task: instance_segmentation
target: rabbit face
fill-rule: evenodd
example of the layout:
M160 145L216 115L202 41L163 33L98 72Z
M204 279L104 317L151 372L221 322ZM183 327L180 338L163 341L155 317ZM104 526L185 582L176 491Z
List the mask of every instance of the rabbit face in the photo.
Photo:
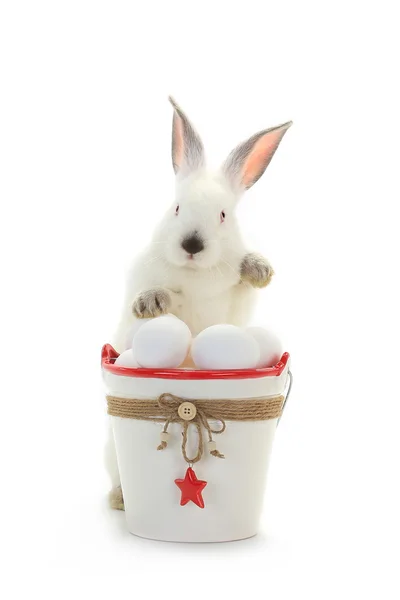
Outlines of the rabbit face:
M156 236L158 243L165 245L165 257L168 262L176 266L194 269L212 267L219 263L235 244L240 246L240 235L234 212L236 201L235 195L221 174L210 174L203 172L197 172L178 182L175 202L169 209L162 222Z
M210 269L221 261L231 266L231 259L240 254L242 244L239 229L234 213L236 203L243 192L254 184L264 172L291 122L259 132L235 148L217 173L207 172L204 168L204 149L200 138L185 114L172 98L169 98L174 108L172 139L172 160L177 179L176 201L169 209L156 233L156 242L162 249L162 255L170 264L191 269Z

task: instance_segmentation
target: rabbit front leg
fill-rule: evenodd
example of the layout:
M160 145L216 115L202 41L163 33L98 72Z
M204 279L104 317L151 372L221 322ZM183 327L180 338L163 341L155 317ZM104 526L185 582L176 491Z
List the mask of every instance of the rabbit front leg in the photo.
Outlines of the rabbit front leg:
M132 310L135 317L140 318L153 318L168 313L171 303L171 296L169 290L161 287L157 287L155 288L139 292L136 296L133 303Z
M176 314L182 303L182 294L181 292L161 287L156 287L152 289L140 292L135 297L132 308L133 315L138 318L151 318L160 316L169 312Z
M274 273L273 269L266 259L261 254L255 253L247 253L244 257L240 265L240 272L241 280L249 283L252 287L259 288L266 287L270 282Z

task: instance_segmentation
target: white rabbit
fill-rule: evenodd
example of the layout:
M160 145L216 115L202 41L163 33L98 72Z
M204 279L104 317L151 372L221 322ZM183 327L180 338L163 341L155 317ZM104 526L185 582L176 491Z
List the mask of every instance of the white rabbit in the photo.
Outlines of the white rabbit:
M149 245L136 259L129 273L122 317L113 343L118 352L125 350L126 333L135 318L153 317L169 312L186 322L194 335L211 325L221 323L244 325L252 313L255 288L265 287L270 281L274 270L260 254L250 252L244 247L235 214L235 208L242 193L256 182L264 172L291 122L257 133L232 151L219 171L211 172L206 169L202 142L186 116L174 100L169 98L174 108L172 142L172 159L176 177L176 197L159 224ZM122 500L115 457L108 454L114 448L109 443L107 462L113 486L110 498L113 507L122 507Z

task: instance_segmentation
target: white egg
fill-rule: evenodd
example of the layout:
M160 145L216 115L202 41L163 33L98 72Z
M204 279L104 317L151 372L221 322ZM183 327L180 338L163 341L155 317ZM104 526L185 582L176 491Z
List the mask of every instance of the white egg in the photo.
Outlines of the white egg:
M126 334L125 341L125 349L131 349L132 347L133 338L141 326L151 320L151 319L147 318L139 319L135 318L133 322L129 328Z
M252 336L244 330L229 324L221 324L212 326L202 331L193 341L191 353L196 366L201 369L219 370L222 369L242 369L255 368L259 360L260 352L258 344Z
M189 329L184 322L173 316L166 315L149 321L138 330L134 338L132 347L136 358L138 362L142 367L149 368L177 368L185 359L188 353L191 342L191 334Z
M282 344L278 337L273 333L261 327L250 327L245 330L255 339L259 346L260 352L260 358L257 365L258 368L267 367L271 367L277 364L281 357L283 352Z
M136 361L134 353L132 349L128 349L121 353L115 361L114 365L133 368L138 368L139 366L138 362Z
M133 339L140 327L146 323L155 319L151 318L140 318L142 319L135 318L133 322L129 328L126 335L125 342L125 349L132 348ZM169 313L160 317L155 317L158 318L169 317L176 318L175 316Z

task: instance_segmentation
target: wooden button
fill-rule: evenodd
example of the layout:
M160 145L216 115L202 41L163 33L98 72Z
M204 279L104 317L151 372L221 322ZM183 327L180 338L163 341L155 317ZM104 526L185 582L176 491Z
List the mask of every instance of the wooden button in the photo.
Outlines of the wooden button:
M193 420L196 415L197 411L196 407L193 403L189 402L184 402L179 406L178 410L178 414L180 418L186 421L188 421Z

